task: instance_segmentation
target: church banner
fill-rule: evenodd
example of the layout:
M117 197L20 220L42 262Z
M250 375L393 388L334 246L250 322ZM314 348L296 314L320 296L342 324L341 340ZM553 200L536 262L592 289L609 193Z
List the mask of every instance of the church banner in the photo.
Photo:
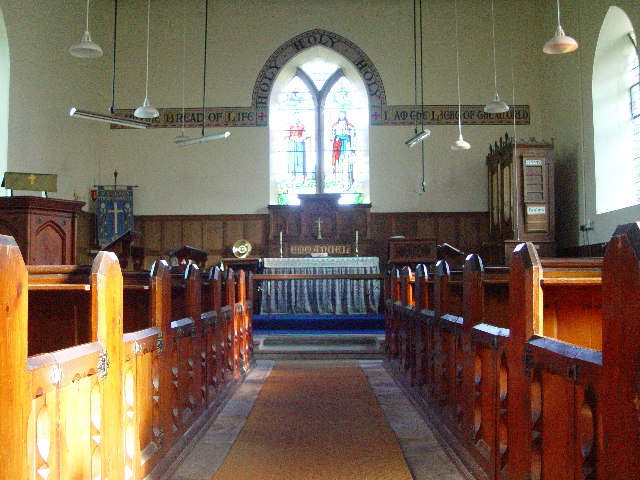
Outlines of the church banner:
M102 186L98 186L96 194L96 207L98 240L100 247L104 247L128 231L134 229L133 204L133 187L129 186L115 189Z

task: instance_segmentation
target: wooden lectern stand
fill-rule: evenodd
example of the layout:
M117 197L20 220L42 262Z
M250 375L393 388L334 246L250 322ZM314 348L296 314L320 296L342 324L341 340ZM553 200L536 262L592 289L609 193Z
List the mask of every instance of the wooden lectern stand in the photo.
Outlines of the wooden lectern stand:
M13 236L21 251L27 265L71 265L77 263L76 233L77 229L77 215L85 203L78 201L26 196L0 197L0 234Z

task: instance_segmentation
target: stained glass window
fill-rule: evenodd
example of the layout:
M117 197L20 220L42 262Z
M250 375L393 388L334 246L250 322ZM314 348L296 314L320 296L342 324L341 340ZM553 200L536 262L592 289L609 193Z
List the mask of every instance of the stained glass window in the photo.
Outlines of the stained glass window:
M306 62L298 67L292 75L282 81L279 89L274 89L270 110L271 158L272 189L275 183L277 204L299 204L298 193L342 193L340 203L362 203L368 200L368 100L363 86L349 79L341 68L321 56Z

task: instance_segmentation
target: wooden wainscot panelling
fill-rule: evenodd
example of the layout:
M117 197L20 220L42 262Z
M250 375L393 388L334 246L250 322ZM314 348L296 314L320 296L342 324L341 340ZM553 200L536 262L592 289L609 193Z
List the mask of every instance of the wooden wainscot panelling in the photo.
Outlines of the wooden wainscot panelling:
M235 241L243 238L249 241L253 247L252 256L266 256L265 232L268 228L268 216L260 214L248 214L246 215L192 215L140 216L136 217L136 227L143 235L146 267L149 268L155 260L166 259L169 252L186 245L208 251L208 265L218 264L222 258L232 256L232 247Z

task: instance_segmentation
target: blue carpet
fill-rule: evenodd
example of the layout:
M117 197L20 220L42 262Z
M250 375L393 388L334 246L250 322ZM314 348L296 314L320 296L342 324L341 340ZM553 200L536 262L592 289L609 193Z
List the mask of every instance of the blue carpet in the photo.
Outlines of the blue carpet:
M326 335L340 335L355 334L378 335L382 335L386 332L383 330L366 330L361 330L253 330L253 335Z
M277 330L280 333L293 333L296 331L304 331L308 332L315 331L319 333L328 333L328 331L337 331L345 333L362 333L370 331L378 332L385 329L384 315L253 315L253 329L256 334L258 331L272 333Z

